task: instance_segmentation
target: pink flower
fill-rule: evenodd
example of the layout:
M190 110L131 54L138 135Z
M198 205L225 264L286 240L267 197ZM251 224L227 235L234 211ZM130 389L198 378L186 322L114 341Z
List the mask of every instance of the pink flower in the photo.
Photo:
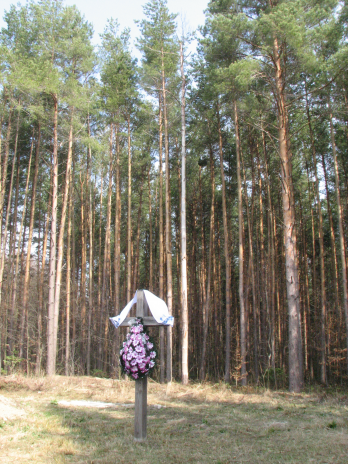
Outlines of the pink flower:
M153 347L153 343L149 342L147 344L147 349L151 350Z
M133 373L132 376L134 379L138 379L138 374L137 373Z
M156 352L154 351L153 350L150 354L150 358L154 359L156 356Z

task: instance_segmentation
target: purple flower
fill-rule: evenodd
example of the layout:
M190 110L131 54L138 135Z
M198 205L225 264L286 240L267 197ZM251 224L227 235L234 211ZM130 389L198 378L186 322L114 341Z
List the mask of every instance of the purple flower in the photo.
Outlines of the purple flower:
M151 350L153 347L153 343L149 342L147 344L147 349Z
M154 351L153 350L150 354L150 358L153 359L156 357L156 352Z
M133 373L132 376L134 379L138 379L138 374L137 373Z

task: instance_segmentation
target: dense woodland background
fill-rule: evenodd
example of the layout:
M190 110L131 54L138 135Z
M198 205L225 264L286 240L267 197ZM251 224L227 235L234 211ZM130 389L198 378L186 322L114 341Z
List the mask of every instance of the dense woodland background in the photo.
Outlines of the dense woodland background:
M0 37L1 78L0 123L1 136L0 209L2 213L0 261L0 362L4 373L17 369L32 373L120 376L116 352L125 333L115 331L107 317L117 315L138 288L147 288L165 300L176 320L173 330L154 331L160 352L157 379L210 379L244 384L251 382L298 391L304 383L347 384L348 298L347 294L348 186L348 2L329 0L212 0L207 7L205 24L197 34L197 52L188 56L186 50L192 37L176 26L176 15L169 12L165 0L151 0L144 5L145 19L140 22L137 46L143 58L138 63L132 55L129 32L112 19L107 23L99 48L91 46L92 27L75 7L66 7L62 1L44 0L10 7ZM180 266L187 261L187 312L185 306L186 277Z

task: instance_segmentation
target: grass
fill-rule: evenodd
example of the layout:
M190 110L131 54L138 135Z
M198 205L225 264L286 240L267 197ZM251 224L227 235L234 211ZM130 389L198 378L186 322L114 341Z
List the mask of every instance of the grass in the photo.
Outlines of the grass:
M223 464L234 463L323 463L347 464L348 460L348 395L343 392L326 393L325 389L299 395L248 388L232 388L224 384L192 384L187 387L174 383L170 385L160 385L150 380L148 388L148 437L145 443L136 443L133 439L134 409L121 406L102 409L59 405L60 400L86 400L119 403L134 403L134 383L130 381L118 381L88 377L27 378L20 376L0 377L0 463L46 463L120 464L209 463ZM3 420L1 416L1 397L6 405L25 413L20 416L14 415Z

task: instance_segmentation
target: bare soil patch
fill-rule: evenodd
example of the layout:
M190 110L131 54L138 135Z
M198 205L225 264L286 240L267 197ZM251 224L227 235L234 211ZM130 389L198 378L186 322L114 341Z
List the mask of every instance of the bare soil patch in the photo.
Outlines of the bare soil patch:
M319 388L316 392L298 395L250 388L236 388L223 384L192 384L186 387L176 383L161 386L150 379L148 390L148 440L143 443L134 443L133 436L134 410L134 383L130 381L79 377L29 378L21 376L0 377L0 463L67 463L96 464L119 463L129 464L133 462L145 464L181 463L215 463L219 464L240 463L325 463L348 464L348 396L343 392L329 393Z

